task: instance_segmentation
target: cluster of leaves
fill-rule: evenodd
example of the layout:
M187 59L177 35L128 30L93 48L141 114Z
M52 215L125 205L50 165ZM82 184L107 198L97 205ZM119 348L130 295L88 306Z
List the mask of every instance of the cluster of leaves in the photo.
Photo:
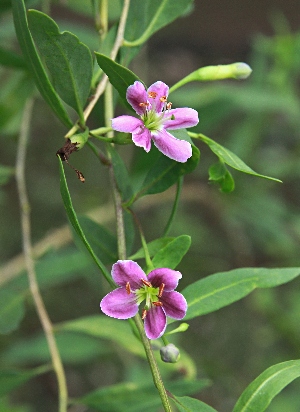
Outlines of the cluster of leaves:
M72 33L66 32L61 33L56 23L47 15L35 10L26 11L24 1L12 0L12 10L18 39L24 58L4 49L0 51L1 63L16 68L28 69L37 88L56 116L67 127L73 127L72 115L64 102L77 113L81 126L85 124L84 109L93 84L93 73L105 72L119 95L121 101L127 105L125 95L127 87L139 78L125 67L125 62L131 59L140 47L153 33L173 20L189 9L191 0L170 1L144 1L142 7L140 1L133 1L129 14L126 39L132 42L133 50L121 49L121 64L112 61L105 53L95 53L99 68L94 69L92 55L88 47ZM152 164L136 182L129 176L126 167L117 150L113 147L109 148L118 187L126 210L143 196L163 192L197 167L200 157L200 150L192 143L191 136L204 142L218 158L218 163L209 168L209 178L218 184L224 193L234 190L234 181L226 165L245 173L260 177L267 177L255 172L229 150L202 134L197 133L188 135L185 130L173 134L178 138L187 140L192 144L193 155L185 164L179 164L154 151ZM215 311L243 298L257 288L272 288L291 281L300 274L300 268L267 269L243 268L211 275L192 283L182 291L188 302L186 321ZM55 329L63 360L72 363L71 347L76 336L79 353L76 348L76 361L94 359L96 355L105 357L111 354L111 350L98 342L114 341L118 349L143 360L145 356L139 342L132 334L130 327L127 323L97 315L80 317L74 320L56 324ZM104 277L111 283L111 277L106 267L117 260L117 239L106 227L86 217L76 216L62 163L60 159L60 189L65 208L76 238L88 252ZM44 339L39 336L35 339L16 344L3 352L3 360L7 368L0 372L1 396L5 395L36 376L50 371L47 365L49 357ZM138 380L120 384L90 392L72 401L102 411L129 411L151 410L159 406L159 399L151 383ZM246 388L234 407L233 412L264 411L273 399L283 388L300 375L300 361L296 360L277 364L267 369ZM196 393L209 384L207 380L197 380L191 359L183 353L181 360L172 370L162 366L167 388L173 401L179 411L194 411L213 412L213 408L198 400L187 396ZM49 254L38 262L37 269L39 283L42 289L56 286L75 278L80 269L91 270L91 262L84 252L71 251L60 254ZM28 287L24 273L15 279L5 283L0 292L2 305L0 327L2 334L11 332L19 328L25 312L25 304L28 294ZM191 241L189 236L169 237L162 235L147 245L154 267L176 268L189 249ZM126 238L129 251L133 248L134 227L130 215L126 213ZM14 168L1 166L0 172L1 182L5 183L14 172ZM182 368L188 369L187 378L171 381L172 373ZM11 369L11 365L27 365L36 362L41 363L41 367L23 370ZM144 259L144 251L141 249L133 252L130 258L135 260ZM32 94L32 82L30 86L24 95ZM111 36L116 31L112 27ZM105 43L102 48L109 47Z

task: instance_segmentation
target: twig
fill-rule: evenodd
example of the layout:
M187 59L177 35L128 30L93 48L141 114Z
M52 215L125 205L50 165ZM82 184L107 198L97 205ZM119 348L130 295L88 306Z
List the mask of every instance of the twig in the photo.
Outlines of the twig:
M59 352L56 343L53 331L53 327L42 299L36 277L35 267L33 259L31 238L30 206L27 194L25 178L25 169L26 151L28 140L30 123L33 105L33 99L28 99L25 106L21 125L18 148L17 147L16 170L16 179L20 205L21 219L23 250L25 261L25 265L27 270L30 289L38 315L44 331L51 356L53 368L57 376L59 395L59 412L66 412L68 398L65 374Z

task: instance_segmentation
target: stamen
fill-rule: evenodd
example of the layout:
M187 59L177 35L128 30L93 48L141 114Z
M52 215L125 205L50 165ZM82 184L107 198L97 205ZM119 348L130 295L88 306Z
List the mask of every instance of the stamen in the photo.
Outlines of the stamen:
M155 302L153 302L153 305L159 307L163 306L163 303L159 301Z
M147 310L145 309L143 309L142 312L142 317L141 315L142 319L143 321L145 319L147 314Z
M131 283L127 282L125 287L128 294L132 293L131 292L130 284Z
M167 110L170 110L172 106L172 102L168 102L166 106Z
M159 100L160 100L160 101L165 103L167 100L166 96L161 96Z
M145 286L152 287L151 283L142 278L141 279L142 282Z
M145 107L149 106L149 102L142 102L140 103L139 104L140 107Z
M160 298L162 296L164 288L165 288L165 285L166 284L162 283L159 288L158 298L159 297Z
M151 91L153 92L149 92L148 94L149 98L156 98L157 96L157 92Z

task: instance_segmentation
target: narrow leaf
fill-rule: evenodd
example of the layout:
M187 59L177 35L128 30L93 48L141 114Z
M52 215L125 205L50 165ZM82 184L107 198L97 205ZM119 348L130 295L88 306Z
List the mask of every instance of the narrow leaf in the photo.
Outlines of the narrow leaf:
M185 320L206 314L217 310L234 302L239 300L247 295L256 288L266 288L278 286L292 280L300 274L300 268L285 268L281 269L276 268L272 269L262 268L241 268L226 272L222 272L206 277L191 284L182 291L188 303L188 311Z
M29 371L5 370L0 370L0 398L23 384L34 377L42 373L47 372L48 368L41 367Z
M179 177L193 171L199 162L200 156L200 152L197 147L192 144L192 157L188 159L186 163L180 163L170 159L164 155L160 155L157 161L153 165L147 174L140 189L138 191L134 196L135 200L143 195L161 193L178 181ZM179 139L190 141L185 129L172 131L172 135Z
M33 37L47 66L52 77L54 86L57 92L63 100L77 112L82 122L84 122L83 115L83 107L88 97L90 90L93 70L92 57L90 51L87 46L80 42L78 38L73 34L67 31L60 33L59 28L53 19L43 13L36 10L30 10L28 13L28 20L30 29Z
M24 58L33 77L37 87L43 97L56 115L62 122L62 123L68 127L72 127L72 123L62 103L50 82L41 62L28 27L25 8L24 4L24 0L12 0L12 8L15 28L17 36Z
M300 376L300 360L293 360L291 361L283 362L272 366L266 370L251 383L242 394L234 407L233 412L264 412L269 405L274 397L284 389L287 385Z
M133 46L139 45L145 42L153 34L161 28L169 24L177 18L187 12L190 8L194 0L175 0L143 0L143 2L131 2L126 29L125 36L127 40L133 40L130 45Z
M201 140L208 145L213 152L225 163L231 167L241 172L245 173L259 177L264 178L278 182L281 182L281 180L263 175L259 174L254 171L248 166L236 155L229 150L224 147L211 139L201 134L202 135L198 135Z
M0 292L1 309L0 310L0 334L6 334L18 328L20 323L23 318L24 314L24 302L23 304L24 296L22 293L16 293L10 290L3 289Z
M77 216L73 207L65 176L64 170L61 158L58 156L60 168L60 186L61 194L67 215L75 231L83 243L102 273L108 281L114 288L114 284L112 280L110 275L104 265L96 255L90 245L79 223Z
M97 256L103 263L103 264L107 264L116 262L118 258L117 241L116 237L109 232L105 227L94 221L86 216L78 216L78 220L81 227L86 237L94 252Z
M5 49L1 47L0 48L0 65L10 67L23 69L27 69L27 66L23 58L17 54L10 50Z
M58 330L77 332L89 335L95 337L109 340L115 342L120 346L129 352L140 357L144 358L145 355L144 350L141 344L134 336L131 332L129 323L124 321L104 316L96 315L98 316L90 316L81 318L57 325Z
M0 186L6 184L9 180L14 174L15 173L15 169L14 168L2 165L0 165Z
M161 406L161 400L153 383L127 382L98 389L82 397L77 401L97 410L103 412L128 412L155 411ZM186 393L190 394L198 391L209 385L208 380L183 380L181 379L173 382L164 382L168 391L174 391L180 395Z
M165 238L160 238L148 243L147 245L150 256L151 257L157 253L163 248L169 244L169 243L175 239L174 237L163 237ZM137 252L130 256L129 259L134 260L140 259L145 257L144 249L140 248Z
M215 409L197 399L191 398L186 396L180 397L176 397L173 395L169 396L174 402L176 406L180 412L217 412Z
M191 244L191 237L187 235L181 235L170 242L164 247L154 255L152 262L155 268L167 267L171 269L175 269L182 259L187 252Z
M116 149L111 145L109 145L108 149L111 155L111 159L114 171L114 173L117 185L122 195L122 199L123 201L127 200L132 197L133 193L133 190L131 186L130 180L127 169L122 158L120 156Z
M103 54L95 52L97 62L100 67L103 71L108 77L110 82L113 86L118 92L122 101L128 109L132 110L132 108L129 104L126 99L126 94L127 88L131 85L136 81L139 81L143 83L141 79L130 70L112 60Z

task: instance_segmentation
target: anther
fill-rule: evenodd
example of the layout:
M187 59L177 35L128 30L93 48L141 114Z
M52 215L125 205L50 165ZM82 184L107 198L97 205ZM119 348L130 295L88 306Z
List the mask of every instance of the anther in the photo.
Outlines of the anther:
M167 110L170 110L172 106L172 102L168 102L166 106Z
M127 282L125 287L128 294L132 293L131 292L130 284L131 283Z
M151 283L142 278L141 279L142 282L145 286L152 287Z
M149 103L147 102L143 102L139 103L140 108L141 107L145 107L149 106Z
M159 288L158 298L159 297L160 298L162 296L164 288L165 288L165 285L166 284L162 283Z
M145 309L143 309L142 312L142 317L141 315L142 319L143 321L145 319L147 314L147 310Z
M160 100L160 101L165 103L167 101L167 97L165 96L161 96L159 100Z
M159 307L163 306L163 303L159 301L155 301L157 302L153 302L153 305Z
M157 96L157 92L151 91L153 92L149 92L148 94L149 98L156 98Z

